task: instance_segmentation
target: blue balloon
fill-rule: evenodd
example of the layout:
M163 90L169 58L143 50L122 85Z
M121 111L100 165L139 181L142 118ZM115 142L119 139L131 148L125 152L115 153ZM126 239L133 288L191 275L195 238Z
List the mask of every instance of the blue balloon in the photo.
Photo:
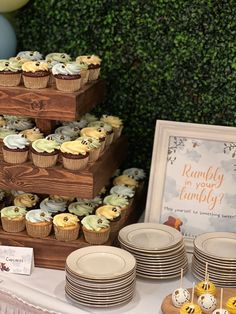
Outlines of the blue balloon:
M0 59L7 59L13 56L15 56L16 52L16 46L17 44L16 37L14 29L8 20L2 15L0 15Z

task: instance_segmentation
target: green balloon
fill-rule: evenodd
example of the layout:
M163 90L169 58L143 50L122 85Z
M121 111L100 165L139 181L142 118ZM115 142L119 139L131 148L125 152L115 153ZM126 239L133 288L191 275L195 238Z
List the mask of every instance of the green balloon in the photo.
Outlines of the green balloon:
M29 0L0 0L0 12L2 13L7 12L11 12L17 10L26 4Z

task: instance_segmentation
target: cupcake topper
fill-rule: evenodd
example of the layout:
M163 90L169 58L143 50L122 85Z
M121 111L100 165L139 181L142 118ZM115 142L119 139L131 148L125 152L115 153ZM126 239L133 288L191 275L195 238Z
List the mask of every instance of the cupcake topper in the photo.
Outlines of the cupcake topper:
M221 288L220 301L220 309L224 308L222 307L223 305L223 288Z
M209 283L209 279L210 281L209 277L209 273L207 273L206 280L206 291L208 292L210 286Z
M193 305L194 297L194 292L195 282L193 282L192 293L191 298L191 302Z
M207 281L208 267L208 262L206 262L205 271L205 281Z
M181 268L181 273L180 284L180 288L182 288L183 284L183 268Z

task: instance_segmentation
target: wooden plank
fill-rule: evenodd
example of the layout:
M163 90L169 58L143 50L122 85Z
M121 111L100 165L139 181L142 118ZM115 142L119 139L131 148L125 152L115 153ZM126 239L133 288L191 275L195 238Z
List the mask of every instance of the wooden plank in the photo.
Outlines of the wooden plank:
M105 97L105 83L102 79L85 84L78 92L68 93L56 90L56 88L52 86L45 89L28 89L23 86L11 87L0 87L0 110L1 114L18 115L50 120L57 120L70 121L79 119L84 114L92 109L96 105L102 102Z
M37 119L36 117L35 121L36 125L44 135L47 135L53 133L53 129L54 130L56 125L56 121L52 120L42 119Z
M110 177L119 166L126 156L127 141L125 137L121 137L112 144L95 163L89 165L89 167L82 171L70 171L66 169L59 163L54 167L48 168L39 168L35 166L29 161L23 164L18 164L14 165L6 163L1 159L0 162L0 188L19 190L29 192L43 194L53 194L73 196L84 198L91 198L95 197L106 183L108 183Z

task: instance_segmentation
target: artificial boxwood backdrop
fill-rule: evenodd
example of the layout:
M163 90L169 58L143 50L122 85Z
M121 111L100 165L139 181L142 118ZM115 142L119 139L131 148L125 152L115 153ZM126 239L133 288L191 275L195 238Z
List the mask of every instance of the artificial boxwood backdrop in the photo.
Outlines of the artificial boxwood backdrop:
M107 113L120 116L124 121L126 133L129 139L129 157L127 161L127 166L135 166L148 169L150 164L155 124L156 119L161 119L201 123L225 125L235 125L236 117L235 105L236 101L235 89L236 85L236 7L235 0L184 0L47 0L32 0L24 8L18 11L16 15L18 43L18 50L37 50L45 54L52 52L66 52L75 57L81 54L96 54L102 57L102 75L108 82L108 95L105 103L94 111L98 113Z

